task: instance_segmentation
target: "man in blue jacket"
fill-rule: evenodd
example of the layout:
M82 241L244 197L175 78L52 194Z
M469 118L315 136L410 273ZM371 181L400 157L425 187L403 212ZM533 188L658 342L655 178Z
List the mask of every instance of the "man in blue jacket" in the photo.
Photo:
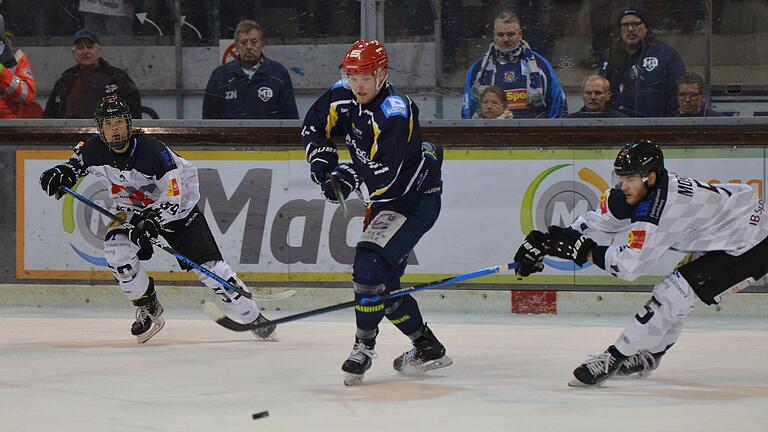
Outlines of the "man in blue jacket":
M505 11L494 19L494 40L485 55L471 66L467 73L462 106L462 118L470 118L478 108L478 98L485 88L495 85L501 87L506 94L508 108L516 118L553 118L564 117L567 113L566 99L557 77L550 63L536 52L532 51L528 43L524 40L518 16Z
M678 104L676 98L676 81L685 71L685 66L679 54L670 46L656 39L650 29L647 10L640 6L626 6L620 11L618 24L620 28L621 38L615 41L609 49L600 69L600 74L608 79L611 84L611 107L633 117L654 117L677 116Z
M214 69L208 82L203 100L202 117L206 119L299 119L292 82L287 70L280 64L263 55L263 31L260 25L252 20L243 20L237 24L234 35L238 58Z

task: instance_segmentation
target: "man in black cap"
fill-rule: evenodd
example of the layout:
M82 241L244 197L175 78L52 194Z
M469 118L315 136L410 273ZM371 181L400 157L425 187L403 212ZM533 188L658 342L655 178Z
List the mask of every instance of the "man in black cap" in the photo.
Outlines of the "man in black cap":
M112 66L101 57L102 49L97 34L87 29L80 29L73 37L72 53L77 64L71 68L64 71L55 84L52 92L47 102L43 117L48 118L91 118L100 100L107 95L116 94L129 106L133 118L141 118L141 103L138 89L126 72L121 69Z
M678 109L676 97L676 81L685 71L685 66L679 54L671 47L655 38L650 28L648 12L643 7L639 6L626 6L619 11L618 21L621 37L615 41L609 49L600 69L600 74L608 79L611 84L611 107L633 117L655 117L676 116Z

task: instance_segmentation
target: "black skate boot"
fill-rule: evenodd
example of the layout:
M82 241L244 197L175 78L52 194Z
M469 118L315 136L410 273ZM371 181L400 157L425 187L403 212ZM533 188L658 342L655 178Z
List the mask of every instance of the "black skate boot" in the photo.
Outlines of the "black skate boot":
M575 379L568 383L570 387L588 387L599 386L606 380L614 376L627 357L623 355L612 345L603 353L599 355L593 356L573 371Z
M423 335L413 342L414 348L402 354L393 361L393 368L397 371L405 375L417 375L427 371L446 367L452 364L452 359L445 355L446 349L437 339L425 323L423 330Z
M666 351L654 354L646 350L643 350L629 357L619 366L615 376L623 378L644 378L651 374L651 372L658 368L661 359Z
M274 342L278 341L276 330L276 325L274 324L254 329L252 331L255 337L261 340L265 341ZM259 313L258 317L256 318L255 323L258 324L270 323L271 321L264 316L263 314Z
M379 356L374 352L375 343L375 339L361 339L356 337L354 346L348 358L343 364L341 369L345 372L344 384L347 386L354 386L362 384L363 379L365 372L372 366L372 360Z
M131 328L131 332L137 339L138 343L145 343L162 329L165 325L165 321L162 317L163 309L156 296L153 279L149 277L149 287L144 295L138 299L132 301L133 305L137 306L136 319Z

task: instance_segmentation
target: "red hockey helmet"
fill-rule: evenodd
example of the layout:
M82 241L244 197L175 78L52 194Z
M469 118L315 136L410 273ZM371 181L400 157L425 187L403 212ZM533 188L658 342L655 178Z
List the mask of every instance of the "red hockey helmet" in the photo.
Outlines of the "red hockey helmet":
M376 40L367 41L361 39L354 43L345 56L342 64L344 73L348 75L356 75L373 73L380 69L388 67L388 55L383 45Z

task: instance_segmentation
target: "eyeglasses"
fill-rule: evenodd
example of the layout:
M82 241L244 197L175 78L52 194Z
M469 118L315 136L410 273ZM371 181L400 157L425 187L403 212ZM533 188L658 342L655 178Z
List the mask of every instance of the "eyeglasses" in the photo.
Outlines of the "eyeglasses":
M505 37L506 36L508 38L514 38L519 33L515 32L496 32L495 35L496 37L501 38Z
M695 99L702 96L700 95L703 95L699 92L680 92L682 93L677 93L677 97L684 100L687 99Z
M640 26L644 25L644 21L634 21L632 22L622 22L620 25L622 29L626 29L633 28L637 29L641 27Z

